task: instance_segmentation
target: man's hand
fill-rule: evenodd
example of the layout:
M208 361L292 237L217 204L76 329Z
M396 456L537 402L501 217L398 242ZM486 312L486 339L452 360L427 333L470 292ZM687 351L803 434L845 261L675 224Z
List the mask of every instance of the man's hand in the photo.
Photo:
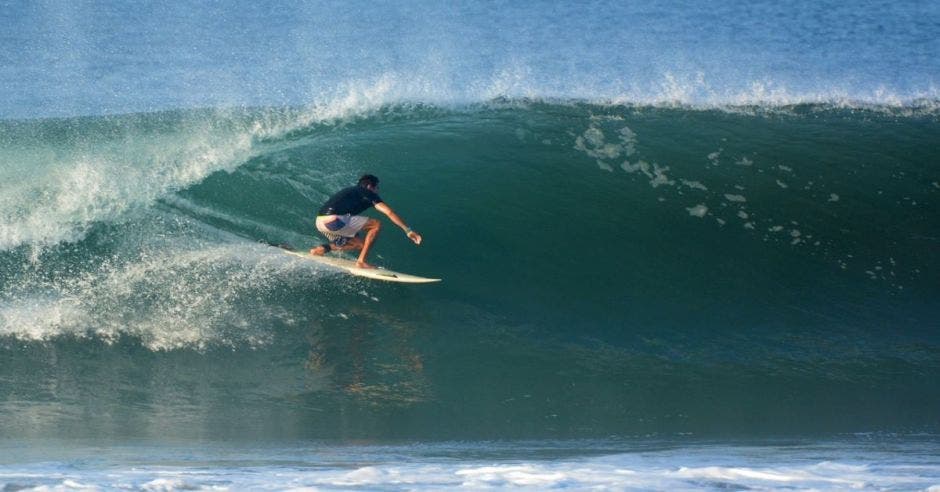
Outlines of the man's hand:
M416 245L420 245L422 241L422 236L409 228L401 218L384 202L375 204L375 208L386 215L394 223L405 230L406 234Z

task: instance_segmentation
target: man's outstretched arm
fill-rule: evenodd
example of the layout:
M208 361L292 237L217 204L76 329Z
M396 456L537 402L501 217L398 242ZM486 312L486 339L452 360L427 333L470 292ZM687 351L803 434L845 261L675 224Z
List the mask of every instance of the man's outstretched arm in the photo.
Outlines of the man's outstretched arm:
M410 229L400 216L398 216L385 202L381 202L375 205L375 208L384 214L394 223L406 232L407 236L417 245L422 242L422 236L416 232Z

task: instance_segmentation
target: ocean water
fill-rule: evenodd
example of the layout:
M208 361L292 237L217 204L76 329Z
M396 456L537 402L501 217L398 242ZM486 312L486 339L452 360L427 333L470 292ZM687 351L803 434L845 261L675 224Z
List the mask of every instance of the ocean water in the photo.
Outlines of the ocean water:
M0 481L5 489L387 489L492 488L933 490L940 486L940 109L940 8L932 2L833 2L465 3L117 4L0 2L0 60L0 440ZM326 197L368 171L382 178L381 196L426 240L418 249L387 222L371 258L379 265L445 280L438 285L408 286L356 279L288 256L268 244L316 245L313 216Z
M65 451L57 441L29 442L28 458L4 463L4 480L8 490L224 490L228 489L275 490L438 490L446 488L544 490L549 489L594 490L935 490L940 474L936 444L908 438L903 444L882 438L877 446L861 436L847 440L808 443L797 441L726 445L704 442L690 446L664 441L629 440L453 443L329 444L314 442L253 445L249 448L218 443L142 445L134 442L67 443ZM22 443L14 442L0 449L18 452ZM903 463L896 459L903 452Z

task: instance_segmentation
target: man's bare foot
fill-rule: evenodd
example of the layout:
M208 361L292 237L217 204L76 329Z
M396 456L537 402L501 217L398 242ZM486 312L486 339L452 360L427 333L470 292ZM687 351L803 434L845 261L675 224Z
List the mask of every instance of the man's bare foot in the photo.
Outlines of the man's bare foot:
M358 268L367 269L375 269L376 267L367 263L364 261L357 261L357 266Z
M326 251L325 247L321 245L311 249L310 252L311 255L321 256L325 254L327 252Z

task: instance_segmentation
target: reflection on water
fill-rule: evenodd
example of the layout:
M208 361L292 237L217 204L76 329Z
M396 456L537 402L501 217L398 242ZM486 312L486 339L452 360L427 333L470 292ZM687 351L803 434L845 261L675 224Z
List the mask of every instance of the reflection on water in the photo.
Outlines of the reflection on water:
M312 323L306 337L311 347L305 365L313 379L327 382L322 388L366 404L378 406L393 405L407 405L428 400L430 396L429 386L424 373L424 359L416 344L414 323L366 306L351 306L342 312L316 320Z

